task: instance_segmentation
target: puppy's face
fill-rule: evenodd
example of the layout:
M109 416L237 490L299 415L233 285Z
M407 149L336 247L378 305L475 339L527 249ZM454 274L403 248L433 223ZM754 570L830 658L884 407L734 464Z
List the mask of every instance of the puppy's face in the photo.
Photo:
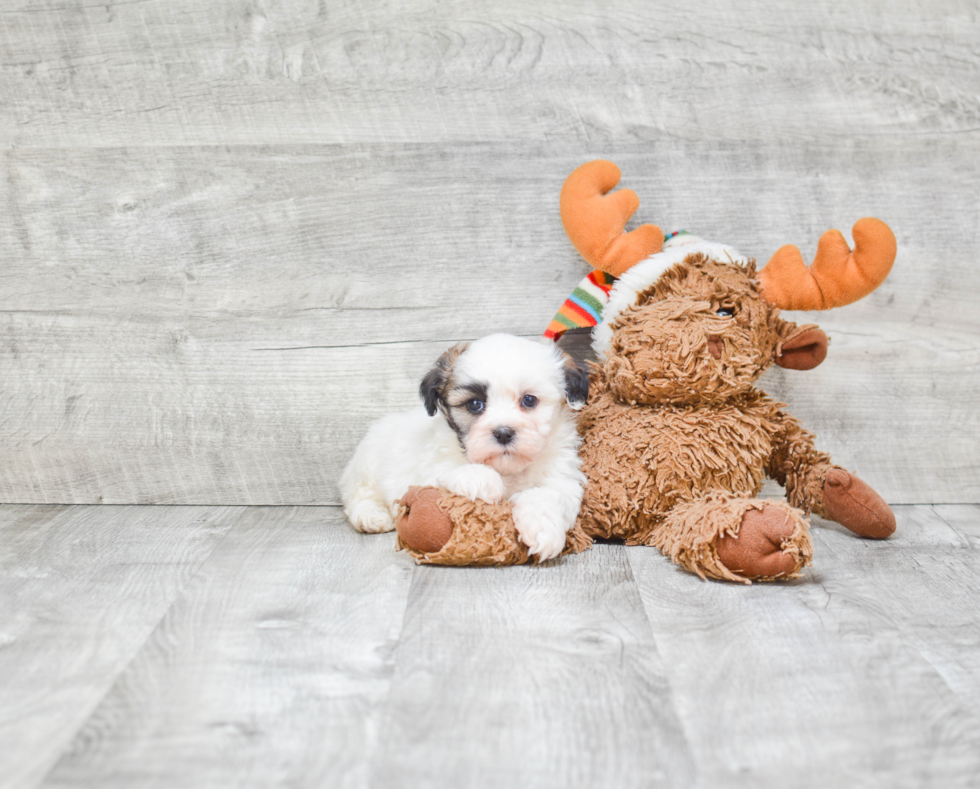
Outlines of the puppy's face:
M509 335L497 334L450 348L423 379L420 392L430 417L440 411L456 434L469 462L487 464L503 475L513 475L523 470L546 450L552 430L564 416L562 411L566 403L577 410L587 398L588 378L572 361L552 347Z

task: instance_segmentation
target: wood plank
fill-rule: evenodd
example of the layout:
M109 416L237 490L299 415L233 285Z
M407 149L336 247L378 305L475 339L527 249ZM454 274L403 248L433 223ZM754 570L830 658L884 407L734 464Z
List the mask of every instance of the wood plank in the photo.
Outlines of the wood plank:
M282 504L337 504L336 480L370 422L391 411L415 406L420 378L450 342L397 343L356 347L311 347L288 351L263 351L265 327L210 319L146 326L96 318L2 316L8 338L22 350L2 367L7 414L0 478L0 501L46 502ZM815 371L767 373L761 384L817 434L817 445L874 486L889 502L967 501L980 498L978 415L972 404L978 385L980 350L965 347L961 334L878 321L859 334L829 331L834 341L828 361ZM304 345L304 338L279 337L282 346Z
M556 204L562 181L574 165L569 161L528 173L519 147L504 173L473 174L499 155L489 147L367 146L231 149L183 148L7 151L0 236L10 253L0 285L4 311L122 314L140 319L204 314L267 321L272 346L279 322L306 327L311 345L445 338L471 331L475 313L482 313L481 332L521 325L538 334L573 284L589 270L562 233ZM481 295L490 283L494 287L486 311L479 310ZM529 293L535 310L528 312Z
M980 772L980 629L973 614L980 571L980 510L976 507L899 507L897 535L885 542L863 541L829 523L814 529L815 565L799 581L785 585L756 585L747 589L719 583L704 583L681 571L653 550L634 550L628 554L668 675L699 774L699 783L707 786L756 787L784 786L788 775L799 786L936 787L967 786Z
M341 148L7 151L0 238L10 251L0 286L0 401L4 405L0 501L267 504L337 504L335 478L371 419L415 402L415 385L434 358L452 342L500 330L535 336L587 268L564 237L553 203L563 178L587 151L510 143L504 146L345 146ZM979 271L972 261L980 240L975 184L980 180L980 142L931 138L800 147L784 143L731 146L666 142L612 152L644 200L643 217L724 239L761 256L791 240L808 252L826 226L870 212L886 217L899 233L900 257L888 282L867 300L825 315L797 314L799 321L820 320L834 341L827 364L809 374L771 372L762 385L787 402L839 462L856 470L893 502L968 502L980 499L980 430L972 399L978 387Z
M357 535L344 526L335 508L72 508L0 506L0 634L0 706L5 747L0 750L0 786L442 786L785 786L788 774L799 786L968 787L980 768L980 630L973 613L980 572L980 506L899 507L899 533L886 542L862 541L828 523L815 527L816 565L796 583L747 587L696 580L651 549L604 545L545 567L488 569L415 568L386 535Z
M0 506L0 738L0 787L19 789L36 785L47 773L156 626L178 594L241 514L240 509L105 507Z
M403 633L395 654L396 670L370 774L371 786L482 787L626 787L691 786L694 768L663 665L644 614L623 546L599 545L587 553L544 567L473 569L418 568L412 587Z
M393 672L393 655L398 641L414 565L405 553L395 553L393 535L361 535L344 526L339 508L248 508L154 631L41 786L160 787L267 786L364 786L369 753L378 746L378 724Z
M573 144L295 146L291 147L7 150L0 190L0 240L5 251L0 308L12 312L121 314L133 319L194 314L270 320L271 338L280 321L303 324L324 344L441 339L498 331L538 335L573 287L590 270L564 235L557 207L562 181L577 165L600 154L616 159L624 172L623 183L642 197L637 219L723 241L763 261L784 243L796 243L811 257L821 232L836 225L848 233L857 217L874 214L889 222L898 236L899 258L886 284L868 299L830 314L858 319L958 326L967 334L980 329L972 294L980 278L970 256L980 242L975 184L980 180L980 139L910 138L797 145L776 138L733 146L687 140L595 147Z
M110 320L94 330L70 318L60 331L43 338L28 354L33 358L64 358L77 373L56 371L42 394L21 389L10 412L27 415L19 425L6 422L17 443L4 453L1 500L92 499L104 502L181 503L191 501L242 501L250 504L337 501L336 478L367 425L395 402L411 405L417 402L418 381L446 345L425 343L267 353L254 349L268 344L245 336L238 322L219 331L220 340L212 342L199 336L191 321L152 336ZM60 430L46 437L46 417L67 394L70 407ZM106 348L129 346L136 335L145 355L139 357L105 352ZM172 352L165 347L177 333L185 337ZM67 393L60 382L74 381L78 388Z
M0 19L0 95L7 97L0 119L0 134L18 146L396 142L435 142L574 139L594 143L677 139L810 141L924 132L974 132L980 119L975 68L978 21L969 0L879 3L764 3L751 11L716 0L699 4L699 13L663 4L638 6L629 0L579 4L542 0L531 7L519 0L485 4L477 0L380 3L289 1L202 3L191 0L146 0L138 3L53 5L43 0L6 3Z

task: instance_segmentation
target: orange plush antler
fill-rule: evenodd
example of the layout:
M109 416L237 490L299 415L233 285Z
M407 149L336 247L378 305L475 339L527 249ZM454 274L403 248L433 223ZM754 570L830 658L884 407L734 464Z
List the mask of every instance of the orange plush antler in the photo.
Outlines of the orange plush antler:
M821 310L849 304L862 298L877 288L888 275L896 255L896 239L886 224L875 218L862 218L855 223L852 230L855 246L852 252L839 230L829 230L822 235L813 264L808 269L797 246L787 245L778 250L758 275L763 287L763 298L780 309L797 310Z
M608 195L620 180L620 170L614 163L604 160L595 160L578 167L566 180L560 194L560 209L563 225L569 238L586 261L599 270L618 277L633 265L662 249L664 236L658 226L645 224L627 234L623 232L626 223L639 206L639 199L633 190L623 189Z

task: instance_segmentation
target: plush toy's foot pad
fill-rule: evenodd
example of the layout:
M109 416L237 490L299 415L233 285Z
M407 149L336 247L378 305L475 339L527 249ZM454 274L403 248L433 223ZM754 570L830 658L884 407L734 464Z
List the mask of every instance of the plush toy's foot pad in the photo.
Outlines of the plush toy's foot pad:
M893 511L877 492L859 478L843 469L834 468L827 472L824 484L824 508L829 518L839 523L860 536L869 538L882 539L891 535L896 530L896 521Z
M400 514L397 520L398 543L420 563L426 564L483 566L524 564L534 560L520 541L513 519L512 506L506 502L495 504L467 499L439 488L410 488L400 502ZM579 552L591 546L591 540L577 526L568 533L563 554Z
M723 533L714 544L721 562L733 572L747 578L772 578L793 576L802 568L802 560L798 550L792 550L792 539L797 529L797 524L792 517L793 511L784 507L767 504L760 509L751 509L745 512L737 533Z
M414 552L423 553L435 553L442 549L450 539L453 533L453 524L448 514L439 507L438 502L443 494L440 489L432 487L411 487L399 502L400 510L396 525L399 541L405 547Z
M677 505L654 531L649 544L655 545L675 562L704 578L708 577L748 583L752 580L781 580L798 577L800 572L812 560L812 544L807 521L803 513L784 502L763 501L716 490L699 499Z

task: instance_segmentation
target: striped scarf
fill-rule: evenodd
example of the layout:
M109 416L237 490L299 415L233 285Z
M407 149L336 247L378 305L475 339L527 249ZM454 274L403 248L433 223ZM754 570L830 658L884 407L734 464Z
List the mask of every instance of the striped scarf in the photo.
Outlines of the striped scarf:
M603 310L608 301L611 288L617 280L611 275L594 269L590 274L583 279L562 305L544 332L544 337L556 341L569 329L582 328L592 328L601 322ZM665 238L664 248L701 240L684 230L680 230L669 234Z
M611 275L594 269L590 274L583 279L562 305L545 331L543 337L556 341L569 329L594 327L600 322L603 309L608 300L609 292L617 279Z

